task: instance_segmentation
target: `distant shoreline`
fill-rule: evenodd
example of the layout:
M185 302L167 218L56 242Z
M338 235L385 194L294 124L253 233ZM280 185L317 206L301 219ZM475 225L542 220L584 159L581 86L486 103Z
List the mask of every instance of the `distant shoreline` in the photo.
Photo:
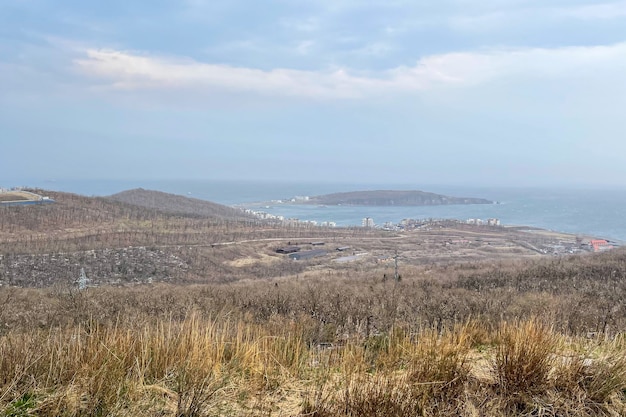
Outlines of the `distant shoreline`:
M303 220L334 221L340 226L360 225L363 217L373 217L378 225L389 221L397 222L405 218L450 218L464 220L472 218L500 218L503 224L524 225L580 235L603 236L618 242L626 242L626 224L622 215L626 202L626 193L617 188L586 190L540 187L529 188L507 187L460 186L456 187L401 184L390 184L336 183L291 183L212 181L75 181L58 181L53 184L28 184L28 189L52 189L88 196L104 196L139 187L192 197L233 207L265 211L273 215L299 218ZM419 206L327 206L312 204L293 204L285 197L322 195L347 190L374 190L378 187L400 190L415 189L427 189L444 194L477 196L498 202L499 204ZM13 181L13 186L25 181ZM5 189L12 184L4 182Z

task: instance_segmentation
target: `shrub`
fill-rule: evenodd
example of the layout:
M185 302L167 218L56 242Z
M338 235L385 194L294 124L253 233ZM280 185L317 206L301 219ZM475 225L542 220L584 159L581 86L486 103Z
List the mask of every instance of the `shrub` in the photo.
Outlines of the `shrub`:
M503 323L499 329L498 336L499 341L493 361L493 369L497 383L497 388L504 394L515 398L530 396L544 391L548 385L548 379L555 362L554 354L559 341L551 329L536 319L532 319L527 321L513 324Z

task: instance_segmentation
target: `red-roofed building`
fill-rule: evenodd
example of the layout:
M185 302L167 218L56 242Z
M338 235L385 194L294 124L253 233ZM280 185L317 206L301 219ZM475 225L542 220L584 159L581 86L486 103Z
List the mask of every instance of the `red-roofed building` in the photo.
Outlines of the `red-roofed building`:
M597 252L605 250L612 249L613 247L608 241L604 240L596 239L597 240L592 240L591 239L590 244L593 248L594 252Z

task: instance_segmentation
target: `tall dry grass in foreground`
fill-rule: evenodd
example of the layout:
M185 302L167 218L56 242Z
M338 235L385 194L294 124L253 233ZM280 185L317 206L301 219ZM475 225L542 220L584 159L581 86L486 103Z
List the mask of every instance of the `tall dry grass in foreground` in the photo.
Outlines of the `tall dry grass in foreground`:
M381 280L376 271L322 271L314 275L273 281L257 280L226 285L162 285L90 288L86 292L60 286L47 289L0 288L0 416L319 416L626 416L626 303L626 256L623 250L603 255L514 264L471 264L437 269L427 276L423 270L405 268L401 283Z
M305 351L296 325L279 334L269 335L265 329L256 326L201 320L194 314L180 322L168 321L134 328L126 327L102 327L94 323L49 332L40 330L32 333L9 334L0 339L0 385L2 389L0 400L8 411L16 402L28 397L36 415L152 415L157 411L179 416L203 415L208 410L229 412L239 401L244 405L249 395L278 388L283 380L297 379L305 364Z
M141 323L127 322L105 325L89 320L82 324L51 330L14 330L0 337L0 416L213 416L221 415L246 416L441 416L509 416L518 415L581 416L621 415L626 413L626 366L624 341L619 337L611 341L564 338L537 320L503 324L494 331L487 331L474 322L441 331L427 329L410 333L397 326L388 333L346 339L331 346L308 345L305 341L305 328L295 320L284 319L255 324L222 316L213 319L191 313L181 320L163 319Z

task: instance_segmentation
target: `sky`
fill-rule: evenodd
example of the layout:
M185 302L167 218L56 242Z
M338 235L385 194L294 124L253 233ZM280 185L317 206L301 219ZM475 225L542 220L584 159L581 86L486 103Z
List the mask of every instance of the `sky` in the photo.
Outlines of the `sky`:
M626 1L578 0L265 0L261 1L215 0L90 1L86 0L0 0L0 183L63 179L164 179L257 180L519 186L622 186L626 176Z

